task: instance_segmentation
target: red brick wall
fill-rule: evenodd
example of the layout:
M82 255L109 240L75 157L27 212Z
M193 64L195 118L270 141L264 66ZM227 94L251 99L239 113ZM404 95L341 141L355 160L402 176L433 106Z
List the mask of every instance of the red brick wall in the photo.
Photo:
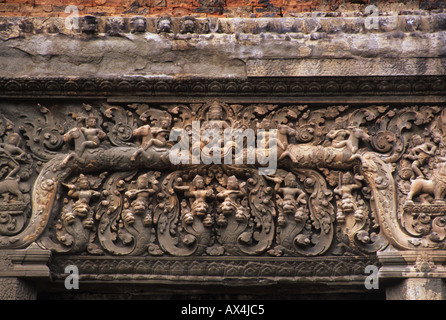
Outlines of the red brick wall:
M164 15L175 16L193 15L199 17L213 16L224 17L288 17L302 13L318 11L324 12L335 11L342 13L342 10L360 10L369 4L381 5L387 7L391 4L400 4L411 9L434 10L446 8L446 1L432 0L409 0L402 1L396 0L277 0L0 0L0 16L67 16L65 9L67 5L77 5L80 15L90 14L100 16L111 16L115 15L128 16L140 15L147 16L160 16Z

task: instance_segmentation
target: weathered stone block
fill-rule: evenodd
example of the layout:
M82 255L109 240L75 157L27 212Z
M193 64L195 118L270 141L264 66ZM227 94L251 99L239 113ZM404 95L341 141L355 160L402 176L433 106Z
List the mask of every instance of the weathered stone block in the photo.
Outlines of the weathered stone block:
M446 300L446 285L444 279L420 278L410 278L404 280L397 284L390 286L386 289L386 299L389 300Z

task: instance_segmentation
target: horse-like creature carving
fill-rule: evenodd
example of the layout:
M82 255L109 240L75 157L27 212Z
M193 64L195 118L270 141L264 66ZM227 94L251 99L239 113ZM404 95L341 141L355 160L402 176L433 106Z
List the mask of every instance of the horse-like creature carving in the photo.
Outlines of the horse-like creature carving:
M434 197L434 202L443 202L445 198L446 194L446 163L438 163L435 170L433 171L433 175L431 179L418 178L412 181L409 192L406 199L406 203L412 204L415 196L426 194L430 195Z

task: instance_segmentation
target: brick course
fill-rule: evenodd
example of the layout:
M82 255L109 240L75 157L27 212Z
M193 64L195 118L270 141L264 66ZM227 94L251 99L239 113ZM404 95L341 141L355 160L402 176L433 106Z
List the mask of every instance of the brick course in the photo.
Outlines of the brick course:
M341 14L344 12L361 11L369 4L377 5L381 12L399 10L403 8L414 10L444 10L446 6L446 1L430 0L414 0L410 1L392 0L289 0L0 0L0 16L21 16L46 17L68 16L64 9L68 5L78 6L79 14L83 15L90 14L102 16L132 16L136 15L151 16L173 16L192 15L198 17L216 16L221 17L290 17L313 12L337 12Z

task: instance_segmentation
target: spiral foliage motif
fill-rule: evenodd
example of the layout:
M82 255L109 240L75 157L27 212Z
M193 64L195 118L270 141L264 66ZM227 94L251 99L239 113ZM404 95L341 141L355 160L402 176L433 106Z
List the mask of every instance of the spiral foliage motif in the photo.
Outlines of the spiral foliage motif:
M372 138L371 142L372 146L375 150L379 152L384 153L390 152L393 148L395 144L396 138L395 134L390 131L384 130L376 133Z

